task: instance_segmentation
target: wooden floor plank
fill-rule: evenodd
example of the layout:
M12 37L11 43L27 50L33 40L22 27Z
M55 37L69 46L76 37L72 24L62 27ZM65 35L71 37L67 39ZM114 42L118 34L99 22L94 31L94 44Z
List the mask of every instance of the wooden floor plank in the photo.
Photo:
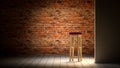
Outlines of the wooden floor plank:
M27 60L28 60L33 56L26 56L23 60L22 58L20 62L19 60L19 64L18 68L24 68L25 65Z
M54 55L54 57L53 68L60 68L60 57L58 55Z
M39 65L35 68L45 68L45 64L46 66L48 56L44 55L43 55L41 60L40 61L37 65Z
M43 56L44 55L37 55L35 59L34 60L31 65L35 66L33 67L36 68L40 67L39 62L42 60Z
M68 56L69 55L65 55L66 63L66 68L68 68L68 64L69 60L67 60Z
M33 63L37 56L35 55L33 56L27 57L21 66L23 67L21 68L26 68L24 67L28 68L30 67L33 68L37 65L33 64Z
M65 55L61 55L61 59L60 68L67 68L66 58Z
M86 68L88 65L89 68L93 68L92 64L90 64L94 61L90 61L88 57L84 57L83 61L86 63Z
M75 66L74 61L69 61L69 56L66 57L67 63L67 68L75 68Z
M42 68L43 67L42 62L43 61L45 56L44 55L40 55L40 57L39 55L37 60L36 58L36 64L35 68Z
M46 63L45 68L49 68L47 67L52 68L53 63L54 59L54 56L53 55L49 55L48 58L47 62Z
M75 64L75 68L83 68L83 66L81 62L83 61L78 62L78 58L75 58L75 62L76 60Z
M21 65L21 61L22 63L26 58L27 57L29 56L23 56L17 57L19 56L15 57L4 58L0 61L0 65L2 68L6 67L10 67L15 68L20 66Z
M62 55L58 55L59 60L58 58L59 64L59 68L60 68L62 59L61 60Z

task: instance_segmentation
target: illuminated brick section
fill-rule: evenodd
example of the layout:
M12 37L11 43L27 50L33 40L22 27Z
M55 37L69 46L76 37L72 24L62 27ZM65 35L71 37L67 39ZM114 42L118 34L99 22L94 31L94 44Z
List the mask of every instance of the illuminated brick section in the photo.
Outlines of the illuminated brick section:
M7 50L6 51L17 54L68 54L69 50L69 41L70 35L69 37L69 32L80 32L82 33L83 49L83 54L93 54L94 52L94 13L95 15L94 6L94 0L15 0L9 1L11 0L7 0L1 5L5 6L1 8L3 17L2 16L2 21L0 29L2 32L2 41L3 47L2 45L3 51Z

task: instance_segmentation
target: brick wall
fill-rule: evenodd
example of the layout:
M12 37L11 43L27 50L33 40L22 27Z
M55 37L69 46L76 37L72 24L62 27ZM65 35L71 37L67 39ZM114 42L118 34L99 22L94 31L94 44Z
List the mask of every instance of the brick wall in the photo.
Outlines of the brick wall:
M0 14L1 12L1 18L0 29L1 35L0 33L2 47L1 48L1 52L5 53L14 54L68 54L69 50L69 32L80 32L82 33L83 49L83 54L93 54L94 52L94 8L94 0L11 0L4 0L6 1L1 1L1 9Z

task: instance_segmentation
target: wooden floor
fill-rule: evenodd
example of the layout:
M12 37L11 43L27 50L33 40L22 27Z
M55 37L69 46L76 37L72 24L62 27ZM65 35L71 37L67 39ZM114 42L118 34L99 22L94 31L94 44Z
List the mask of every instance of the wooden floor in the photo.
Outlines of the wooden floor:
M120 68L120 65L116 64L98 64L94 63L94 58L91 56L83 56L83 58L81 62L79 62L78 63L77 58L76 56L73 62L69 62L69 56L67 55L37 55L35 56L27 56L17 57L1 58L0 61L0 68Z

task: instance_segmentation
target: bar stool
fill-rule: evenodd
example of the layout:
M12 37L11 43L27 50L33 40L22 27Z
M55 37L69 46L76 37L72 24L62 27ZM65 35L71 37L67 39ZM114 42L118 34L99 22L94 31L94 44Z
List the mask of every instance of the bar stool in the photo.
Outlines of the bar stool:
M83 33L77 32L71 32L69 33L70 37L70 61L74 61L74 51L75 45L76 45L78 49L77 48L78 53L77 58L78 56L78 62L81 61L82 61L82 35L81 34Z

